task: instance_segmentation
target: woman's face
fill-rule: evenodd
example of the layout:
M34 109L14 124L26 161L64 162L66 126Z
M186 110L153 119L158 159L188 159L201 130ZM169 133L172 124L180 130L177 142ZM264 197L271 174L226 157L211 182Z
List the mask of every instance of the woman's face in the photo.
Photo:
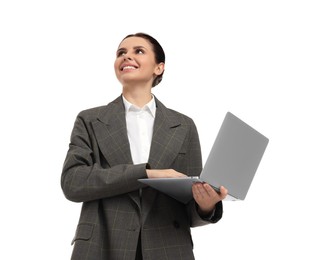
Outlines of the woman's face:
M116 58L114 65L116 76L123 86L134 84L138 84L152 86L153 81L155 77L163 72L164 68L164 63L157 64L155 60L155 55L151 43L143 38L139 37L130 37L125 39L121 42L117 51Z

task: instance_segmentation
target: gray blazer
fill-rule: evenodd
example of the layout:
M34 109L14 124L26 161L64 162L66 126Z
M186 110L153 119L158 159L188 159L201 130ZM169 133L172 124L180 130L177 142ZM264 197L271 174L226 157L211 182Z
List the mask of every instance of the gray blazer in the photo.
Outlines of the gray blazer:
M75 236L73 240L74 246L71 260L120 260L134 260L140 232L141 234L142 251L144 259L157 260L169 259L175 260L182 259L189 260L194 259L190 227L198 226L217 222L222 216L222 202L218 203L213 218L206 219L198 215L194 200L185 205L161 193L138 182L138 178L146 178L146 168L159 169L167 169L171 168L188 175L199 175L202 169L202 161L198 135L194 122L188 117L167 108L156 98L156 115L149 159L148 164L133 165L127 133L124 106L121 96L107 105L83 111L77 116L72 133L68 152L64 163L61 180L61 185L66 198L75 202L83 202L80 217ZM142 188L142 195L138 193Z

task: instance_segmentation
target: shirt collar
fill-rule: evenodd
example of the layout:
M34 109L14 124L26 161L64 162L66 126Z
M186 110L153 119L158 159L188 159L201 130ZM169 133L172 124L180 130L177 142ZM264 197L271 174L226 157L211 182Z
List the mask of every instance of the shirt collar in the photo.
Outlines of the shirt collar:
M152 99L146 104L141 108L138 107L131 103L122 95L123 101L125 108L125 110L126 114L130 112L131 111L148 111L155 119L156 109L156 105L154 95L152 95Z

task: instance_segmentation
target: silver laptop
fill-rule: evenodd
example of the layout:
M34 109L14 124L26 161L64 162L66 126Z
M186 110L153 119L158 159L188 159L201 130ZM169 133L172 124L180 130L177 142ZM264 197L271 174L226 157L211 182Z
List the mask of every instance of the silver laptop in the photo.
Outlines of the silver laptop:
M183 178L153 178L139 179L139 181L148 185L170 196L183 203L187 203L193 198L192 193L192 186L194 182L205 182L210 184L215 190L219 191L219 186L223 186L229 191L226 200L244 200L247 194L255 174L268 144L269 139L241 120L230 112L227 112L209 155L206 161L203 169L199 177L195 176L190 176Z

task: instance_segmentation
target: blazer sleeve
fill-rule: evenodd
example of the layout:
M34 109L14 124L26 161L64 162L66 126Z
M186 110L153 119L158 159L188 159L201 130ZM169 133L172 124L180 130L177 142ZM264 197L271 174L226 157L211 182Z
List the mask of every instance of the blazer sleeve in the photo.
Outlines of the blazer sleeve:
M82 116L78 116L75 122L72 132L69 147L63 167L61 178L61 186L65 196L68 199L75 202L84 202L118 195L130 192L138 189L145 186L136 180L138 179L147 177L146 172L147 164L140 164L136 165L130 164L122 164L106 168L101 165L101 161L95 155L95 138L88 127L87 123Z

